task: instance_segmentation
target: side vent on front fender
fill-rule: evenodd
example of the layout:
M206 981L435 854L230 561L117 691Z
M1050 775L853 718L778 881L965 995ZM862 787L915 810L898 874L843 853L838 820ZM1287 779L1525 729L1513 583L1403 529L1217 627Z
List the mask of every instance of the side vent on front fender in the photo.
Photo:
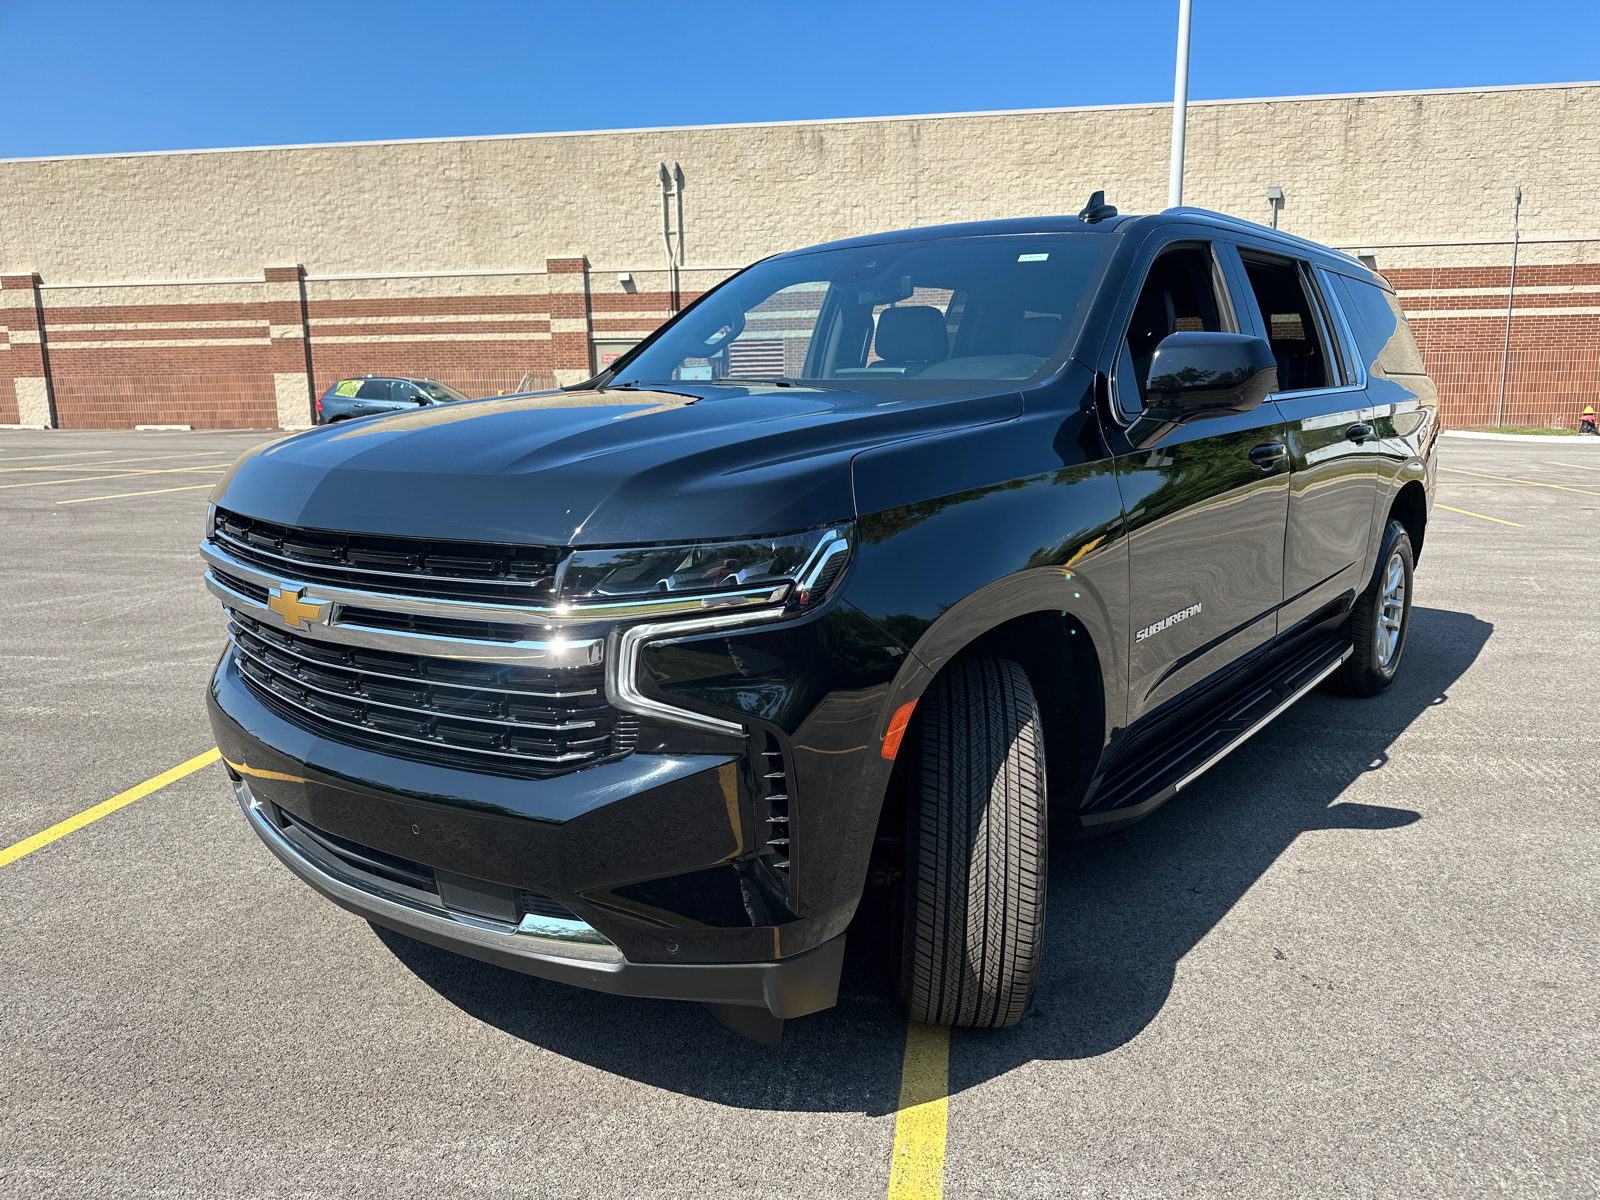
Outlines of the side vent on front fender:
M792 869L790 814L790 785L784 756L775 738L768 734L765 739L767 747L761 754L758 769L761 776L758 793L765 804L765 843L771 866L787 875Z

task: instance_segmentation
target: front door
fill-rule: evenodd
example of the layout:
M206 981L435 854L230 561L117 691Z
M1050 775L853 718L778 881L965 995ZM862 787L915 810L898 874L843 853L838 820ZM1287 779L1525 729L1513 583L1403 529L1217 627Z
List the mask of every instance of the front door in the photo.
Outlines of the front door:
M1130 551L1130 667L1127 718L1129 725L1270 644L1277 631L1277 610L1283 598L1283 557L1289 475L1284 423L1275 406L1268 402L1254 411L1182 425L1149 448L1133 449L1123 427L1109 432L1126 517ZM1240 331L1212 245L1189 242L1168 247L1152 262L1129 313L1112 372L1113 402L1120 420L1130 424L1142 408L1150 358L1161 340L1175 331Z

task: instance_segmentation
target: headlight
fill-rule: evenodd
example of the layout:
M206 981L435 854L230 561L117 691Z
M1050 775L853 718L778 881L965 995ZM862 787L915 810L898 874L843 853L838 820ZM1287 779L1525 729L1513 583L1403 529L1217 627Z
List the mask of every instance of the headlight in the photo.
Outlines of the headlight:
M661 546L575 551L564 561L556 588L563 603L579 608L667 599L699 600L702 609L749 604L784 604L788 607L809 607L823 599L849 560L853 542L853 528L845 526L767 537Z
M564 562L558 592L575 611L631 608L630 616L657 615L657 619L612 629L606 679L608 700L618 709L707 732L740 737L746 732L742 723L680 708L644 694L639 687L639 658L646 645L788 616L820 604L840 577L853 549L854 527L840 526L779 536L665 546L575 552ZM666 599L686 601L650 612L645 606Z

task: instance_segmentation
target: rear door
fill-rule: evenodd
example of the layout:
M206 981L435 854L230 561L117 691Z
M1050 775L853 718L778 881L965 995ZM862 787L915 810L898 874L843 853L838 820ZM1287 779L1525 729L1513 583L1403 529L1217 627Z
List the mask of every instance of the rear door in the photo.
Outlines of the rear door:
M1182 425L1149 448L1134 449L1126 433L1143 408L1143 386L1155 348L1163 338L1176 331L1241 331L1215 246L1207 241L1180 241L1163 244L1122 301L1113 327L1125 331L1111 346L1113 403L1120 426L1108 431L1126 516L1130 551L1131 644L1127 720L1130 724L1268 647L1277 633L1277 610L1283 595L1283 557L1289 473L1283 420L1269 401L1254 411Z
M1291 469L1283 578L1284 598L1278 626L1286 636L1339 613L1366 584L1371 573L1368 540L1380 457L1362 377L1341 315L1325 293L1326 283L1308 262L1240 245L1239 259L1250 293L1240 318L1271 345L1279 370L1279 390L1274 398L1285 419Z
M392 381L387 379L364 379L354 399L353 408L355 415L364 416L390 411L395 407L391 402L392 394Z

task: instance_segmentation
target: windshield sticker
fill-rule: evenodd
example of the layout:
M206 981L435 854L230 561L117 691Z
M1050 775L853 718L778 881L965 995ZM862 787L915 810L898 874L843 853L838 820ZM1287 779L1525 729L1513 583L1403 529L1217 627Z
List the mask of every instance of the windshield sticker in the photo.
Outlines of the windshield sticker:
M362 380L346 380L338 383L335 389L335 395L343 397L354 397L359 389Z
M1020 255L1017 260L1019 263L1024 262L1038 262L1047 261L1049 257L1049 253L1032 253Z

